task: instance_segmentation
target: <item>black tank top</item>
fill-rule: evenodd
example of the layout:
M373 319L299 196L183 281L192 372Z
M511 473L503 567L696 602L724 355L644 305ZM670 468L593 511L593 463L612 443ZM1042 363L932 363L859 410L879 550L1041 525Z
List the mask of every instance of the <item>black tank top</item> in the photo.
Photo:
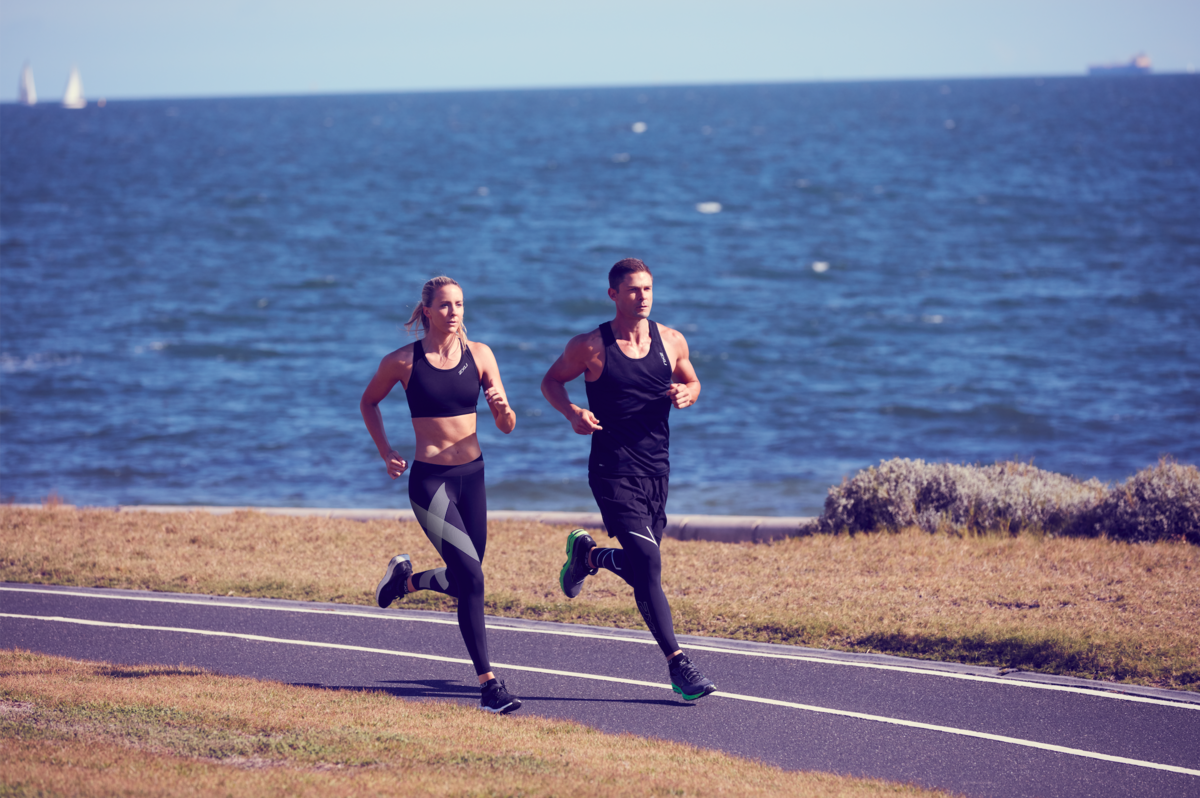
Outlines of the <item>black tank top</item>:
M669 431L668 418L672 403L667 394L672 382L672 369L655 322L649 319L651 344L648 354L640 359L631 358L621 351L609 321L599 326L605 351L604 367L598 380L585 383L589 406L603 430L592 433L589 473L601 476L665 476L669 474Z
M480 391L480 376L469 347L460 340L462 354L459 364L450 369L439 369L432 366L426 358L421 340L415 341L413 367L405 393L412 418L441 417L451 417L475 413Z

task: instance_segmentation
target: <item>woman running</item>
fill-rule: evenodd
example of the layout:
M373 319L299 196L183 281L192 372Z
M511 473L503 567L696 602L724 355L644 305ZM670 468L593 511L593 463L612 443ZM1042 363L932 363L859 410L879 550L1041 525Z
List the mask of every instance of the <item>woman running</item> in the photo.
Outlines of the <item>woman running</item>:
M476 434L476 406L481 385L498 429L507 434L513 431L517 418L507 401L495 357L487 345L467 340L462 289L455 280L441 275L424 283L420 305L405 325L411 332L421 326L424 337L385 356L360 401L361 414L392 479L399 477L410 466L389 443L378 406L398 382L404 387L416 438L416 451L409 478L409 496L416 518L447 566L414 574L408 554L392 557L375 595L381 609L412 591L427 589L456 597L459 628L481 684L480 710L505 714L520 709L521 701L507 691L503 682L496 679L489 664L484 618L484 579L481 566L486 546L487 521L483 458Z

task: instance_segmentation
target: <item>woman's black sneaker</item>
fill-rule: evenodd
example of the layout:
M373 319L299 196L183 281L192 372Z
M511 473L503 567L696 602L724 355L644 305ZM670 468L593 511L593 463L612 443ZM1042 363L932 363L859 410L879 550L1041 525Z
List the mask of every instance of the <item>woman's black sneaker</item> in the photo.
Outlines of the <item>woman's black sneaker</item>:
M573 598L578 595L587 576L597 574L597 569L588 566L588 560L589 552L596 547L595 542L584 529L575 529L569 533L566 547L567 559L560 571L560 586L565 595L569 598Z
M683 653L669 661L669 672L674 692L680 695L686 700L693 701L710 694L716 691L715 684L701 674Z
M407 592L407 581L413 572L409 555L401 554L392 558L382 579L377 586L376 595L376 600L379 607L386 608L397 598L403 597Z
M496 679L492 679L481 685L481 699L478 709L497 714L506 714L516 711L522 706L522 702L517 697L512 695L506 690L504 682Z

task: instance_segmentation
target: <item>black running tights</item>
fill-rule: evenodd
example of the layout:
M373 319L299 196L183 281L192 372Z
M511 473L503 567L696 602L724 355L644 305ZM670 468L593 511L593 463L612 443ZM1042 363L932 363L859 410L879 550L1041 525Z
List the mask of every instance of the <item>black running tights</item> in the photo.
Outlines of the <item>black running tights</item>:
M462 465L444 466L415 461L409 473L409 495L413 510L424 531L445 562L446 567L413 574L415 588L433 590L456 598L459 629L478 676L491 671L488 655L484 615L484 579L481 565L486 546L487 518L483 460L481 456L473 461Z
M598 548L593 551L593 564L617 574L633 588L638 609L664 655L669 657L679 649L674 632L670 606L661 585L662 562L660 548L661 534L654 534L644 526L641 531L628 531L619 529L614 535L623 548Z

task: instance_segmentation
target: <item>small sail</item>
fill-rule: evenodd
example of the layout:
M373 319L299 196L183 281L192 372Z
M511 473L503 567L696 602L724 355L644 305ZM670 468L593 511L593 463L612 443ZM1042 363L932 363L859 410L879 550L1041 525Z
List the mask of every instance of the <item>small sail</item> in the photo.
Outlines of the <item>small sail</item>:
M84 108L87 104L83 94L83 89L81 79L77 67L73 66L71 70L67 85L64 94L61 107L71 109L77 109Z
M21 104L29 106L36 105L37 101L37 95L32 70L27 61L21 72L19 88L19 100Z

